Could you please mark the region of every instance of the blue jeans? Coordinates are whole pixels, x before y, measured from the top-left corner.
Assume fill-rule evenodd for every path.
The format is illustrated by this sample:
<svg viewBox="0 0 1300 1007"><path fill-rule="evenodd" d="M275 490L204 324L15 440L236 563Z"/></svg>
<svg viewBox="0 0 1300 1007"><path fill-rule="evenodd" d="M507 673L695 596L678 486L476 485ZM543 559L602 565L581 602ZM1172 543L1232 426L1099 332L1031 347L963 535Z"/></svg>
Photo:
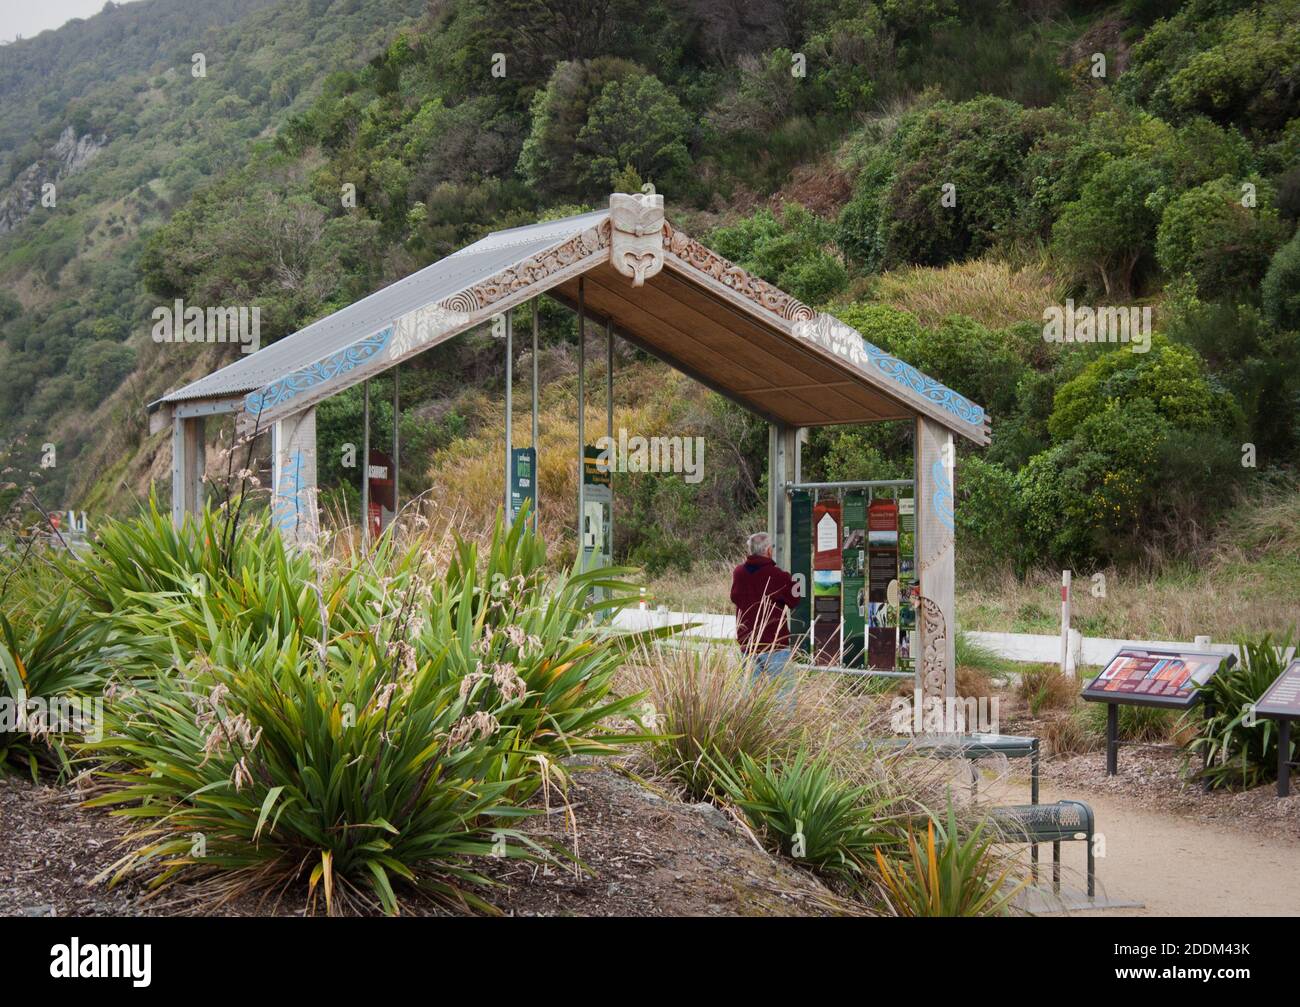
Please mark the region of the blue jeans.
<svg viewBox="0 0 1300 1007"><path fill-rule="evenodd" d="M785 648L780 650L756 653L754 657L753 679L757 679L763 676L767 676L775 679L781 676L792 654L791 649Z"/></svg>
<svg viewBox="0 0 1300 1007"><path fill-rule="evenodd" d="M753 655L753 668L750 681L753 685L771 682L777 683L776 692L786 709L793 710L796 702L795 691L795 675L786 668L793 654L790 648L758 653Z"/></svg>

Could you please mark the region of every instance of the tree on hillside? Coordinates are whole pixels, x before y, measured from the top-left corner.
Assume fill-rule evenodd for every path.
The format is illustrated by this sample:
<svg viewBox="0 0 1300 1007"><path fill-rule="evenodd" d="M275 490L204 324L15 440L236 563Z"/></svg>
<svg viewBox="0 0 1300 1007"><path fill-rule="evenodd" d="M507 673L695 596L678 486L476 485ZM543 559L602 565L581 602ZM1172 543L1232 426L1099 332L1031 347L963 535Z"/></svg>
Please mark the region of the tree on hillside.
<svg viewBox="0 0 1300 1007"><path fill-rule="evenodd" d="M544 89L537 92L531 107L531 127L519 157L518 170L527 182L540 193L551 195L572 195L578 192L584 167L575 156L578 135L587 124L591 104L609 83L624 80L644 72L636 65L624 59L605 57L594 60L562 62L555 68Z"/></svg>
<svg viewBox="0 0 1300 1007"><path fill-rule="evenodd" d="M1141 257L1150 250L1158 219L1149 199L1159 188L1162 180L1159 173L1143 159L1126 157L1108 160L1084 185L1079 199L1066 204L1053 230L1053 247L1060 257L1083 274L1096 276L1108 297L1125 299L1131 294L1134 270Z"/></svg>
<svg viewBox="0 0 1300 1007"><path fill-rule="evenodd" d="M640 75L607 84L591 105L586 123L578 133L575 159L581 167L580 178L586 192L593 195L607 193L615 175L629 166L641 177L666 190L680 192L689 185L688 170L692 161L686 144L691 122L677 98L653 75Z"/></svg>
<svg viewBox="0 0 1300 1007"><path fill-rule="evenodd" d="M1252 205L1246 205L1242 181L1234 178L1221 178L1192 189L1173 199L1163 212L1156 239L1156 257L1168 276L1189 275L1195 280L1198 292L1206 298L1241 292L1257 285L1285 234L1272 203L1271 191L1258 177L1247 183L1254 188Z"/></svg>

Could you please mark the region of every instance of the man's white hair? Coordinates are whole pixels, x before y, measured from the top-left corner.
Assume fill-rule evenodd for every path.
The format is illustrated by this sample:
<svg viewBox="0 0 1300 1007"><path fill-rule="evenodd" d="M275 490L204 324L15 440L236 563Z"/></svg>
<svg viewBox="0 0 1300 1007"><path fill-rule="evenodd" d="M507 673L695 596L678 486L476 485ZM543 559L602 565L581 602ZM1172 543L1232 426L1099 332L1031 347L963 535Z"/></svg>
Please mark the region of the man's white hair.
<svg viewBox="0 0 1300 1007"><path fill-rule="evenodd" d="M748 541L748 545L749 555L763 555L771 545L771 537L766 531L760 531L749 536Z"/></svg>

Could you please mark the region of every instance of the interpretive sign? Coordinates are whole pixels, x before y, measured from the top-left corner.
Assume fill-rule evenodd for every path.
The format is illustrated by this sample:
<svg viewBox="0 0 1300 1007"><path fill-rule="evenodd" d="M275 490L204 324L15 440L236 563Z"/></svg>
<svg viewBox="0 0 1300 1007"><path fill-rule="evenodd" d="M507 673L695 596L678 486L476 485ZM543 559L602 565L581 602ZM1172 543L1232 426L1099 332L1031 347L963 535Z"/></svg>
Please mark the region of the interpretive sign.
<svg viewBox="0 0 1300 1007"><path fill-rule="evenodd" d="M1300 718L1300 658L1292 661L1283 672L1268 688L1255 706L1255 715L1280 720L1278 735L1278 770L1277 793L1279 797L1288 797L1290 792L1290 771L1298 764L1291 759L1291 720Z"/></svg>
<svg viewBox="0 0 1300 1007"><path fill-rule="evenodd" d="M1300 718L1300 658L1292 661L1284 671L1268 688L1255 706L1256 715L1276 718Z"/></svg>
<svg viewBox="0 0 1300 1007"><path fill-rule="evenodd" d="M1230 667L1236 660L1232 655L1133 648L1124 648L1117 652L1099 675L1086 685L1082 693L1082 699L1107 703L1106 760L1108 775L1116 775L1118 770L1118 749L1121 745L1118 728L1118 705L1133 705L1187 709L1198 703L1200 690L1222 667Z"/></svg>
<svg viewBox="0 0 1300 1007"><path fill-rule="evenodd" d="M1102 672L1084 688L1082 695L1085 700L1140 705L1186 708L1196 703L1199 689L1226 663L1230 666L1236 658L1219 654L1127 649L1117 652Z"/></svg>

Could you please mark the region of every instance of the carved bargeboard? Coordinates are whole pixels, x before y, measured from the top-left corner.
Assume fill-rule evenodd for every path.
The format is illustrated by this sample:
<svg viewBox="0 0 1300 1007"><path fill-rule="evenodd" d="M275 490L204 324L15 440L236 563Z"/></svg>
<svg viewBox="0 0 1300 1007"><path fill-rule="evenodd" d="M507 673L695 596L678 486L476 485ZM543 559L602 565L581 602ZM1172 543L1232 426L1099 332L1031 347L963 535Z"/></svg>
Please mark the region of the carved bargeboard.
<svg viewBox="0 0 1300 1007"><path fill-rule="evenodd" d="M792 296L744 270L684 233L675 229L665 221L662 228L664 250L762 308L792 322L809 321L816 317L815 311Z"/></svg>
<svg viewBox="0 0 1300 1007"><path fill-rule="evenodd" d="M605 220L560 244L535 255L439 302L440 306L449 311L469 315L554 274L608 247L610 240L610 222Z"/></svg>
<svg viewBox="0 0 1300 1007"><path fill-rule="evenodd" d="M664 242L662 236L664 224L664 203L662 194L634 195L615 193L610 196L611 246L611 263L618 272L632 279L632 286L639 287L662 269L664 258Z"/></svg>

